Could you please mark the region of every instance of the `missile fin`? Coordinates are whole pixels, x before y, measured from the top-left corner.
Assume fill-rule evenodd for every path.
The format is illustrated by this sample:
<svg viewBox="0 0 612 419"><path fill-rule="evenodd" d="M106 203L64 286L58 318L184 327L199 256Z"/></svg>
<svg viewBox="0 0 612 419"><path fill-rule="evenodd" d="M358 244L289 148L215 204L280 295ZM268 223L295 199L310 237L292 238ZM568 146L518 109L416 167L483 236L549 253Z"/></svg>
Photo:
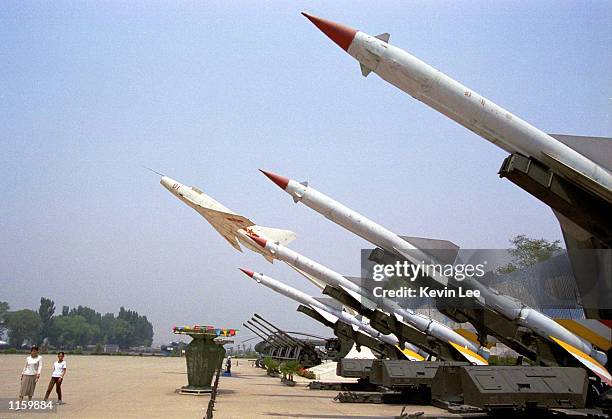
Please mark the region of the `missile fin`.
<svg viewBox="0 0 612 419"><path fill-rule="evenodd" d="M566 164L555 157L546 153L542 153L542 161L548 166L562 174L566 178L590 191L608 202L612 202L612 190L609 189L604 185L596 181L596 180Z"/></svg>
<svg viewBox="0 0 612 419"><path fill-rule="evenodd" d="M412 361L424 361L425 359L424 357L415 352L410 350L411 349L403 349L396 345L396 348L407 358Z"/></svg>
<svg viewBox="0 0 612 419"><path fill-rule="evenodd" d="M453 347L463 356L471 363L477 365L488 365L488 361L478 354L472 351L471 350L451 341L447 342Z"/></svg>
<svg viewBox="0 0 612 419"><path fill-rule="evenodd" d="M388 33L384 33L374 36L376 38L383 41L384 42L388 43L388 42L390 38L390 34Z"/></svg>
<svg viewBox="0 0 612 419"><path fill-rule="evenodd" d="M604 351L608 351L612 346L612 334L611 327L605 323L597 319L555 319L555 321L573 333L586 340Z"/></svg>
<svg viewBox="0 0 612 419"><path fill-rule="evenodd" d="M413 245L425 253L433 257L441 263L450 264L454 263L457 257L460 247L451 241L445 240L427 238L408 236L398 236L403 240Z"/></svg>
<svg viewBox="0 0 612 419"><path fill-rule="evenodd" d="M608 170L612 170L612 138L606 137L600 137L580 136L560 134L549 134L549 135L573 149Z"/></svg>
<svg viewBox="0 0 612 419"><path fill-rule="evenodd" d="M600 378L604 382L609 386L612 386L612 377L605 367L599 363L599 362L583 352L569 344L561 340L551 336L548 337L568 352L582 364L585 366Z"/></svg>
<svg viewBox="0 0 612 419"><path fill-rule="evenodd" d="M362 75L365 77L366 77L370 74L372 70L368 68L362 64L360 62L360 67Z"/></svg>
<svg viewBox="0 0 612 419"><path fill-rule="evenodd" d="M341 310L343 309L342 304L335 300L331 298L325 297L312 297L316 300L326 305L336 309Z"/></svg>
<svg viewBox="0 0 612 419"><path fill-rule="evenodd" d="M310 307L328 321L332 323L336 323L339 319L335 316L330 313L320 309L315 306L310 305Z"/></svg>
<svg viewBox="0 0 612 419"><path fill-rule="evenodd" d="M288 264L289 266L307 279L320 289L323 290L327 284L307 273L301 270L290 264Z"/></svg>

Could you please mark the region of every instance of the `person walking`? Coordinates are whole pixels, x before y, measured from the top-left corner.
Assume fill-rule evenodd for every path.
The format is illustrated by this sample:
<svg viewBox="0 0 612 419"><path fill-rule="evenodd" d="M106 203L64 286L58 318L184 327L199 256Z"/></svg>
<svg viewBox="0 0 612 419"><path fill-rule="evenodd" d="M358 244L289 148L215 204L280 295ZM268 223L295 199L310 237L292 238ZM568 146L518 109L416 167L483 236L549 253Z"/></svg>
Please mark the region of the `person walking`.
<svg viewBox="0 0 612 419"><path fill-rule="evenodd" d="M231 356L228 356L226 362L226 369L225 373L228 375L231 375L232 360Z"/></svg>
<svg viewBox="0 0 612 419"><path fill-rule="evenodd" d="M64 360L65 356L65 352L58 352L58 360L54 362L52 375L45 395L44 400L47 401L55 385L58 398L58 404L63 404L62 397L61 387L64 378L67 371L66 361Z"/></svg>
<svg viewBox="0 0 612 419"><path fill-rule="evenodd" d="M28 396L28 400L31 400L34 393L37 381L39 380L42 369L42 356L39 355L39 347L34 345L31 348L30 356L26 357L26 363L21 375L21 382L19 400L23 400L24 396Z"/></svg>

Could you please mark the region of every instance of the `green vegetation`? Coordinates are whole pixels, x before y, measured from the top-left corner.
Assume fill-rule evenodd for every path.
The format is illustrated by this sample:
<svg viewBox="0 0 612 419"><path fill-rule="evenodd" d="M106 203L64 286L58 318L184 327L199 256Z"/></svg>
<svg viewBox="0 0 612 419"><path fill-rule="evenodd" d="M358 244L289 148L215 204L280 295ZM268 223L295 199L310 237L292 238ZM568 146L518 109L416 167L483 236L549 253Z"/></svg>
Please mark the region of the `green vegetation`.
<svg viewBox="0 0 612 419"><path fill-rule="evenodd" d="M278 368L282 375L282 382L294 382L294 374L297 374L300 368L298 361L294 360L290 361L286 361L281 363Z"/></svg>
<svg viewBox="0 0 612 419"><path fill-rule="evenodd" d="M1 338L4 334L6 330L5 322L6 320L6 315L8 312L10 308L8 303L0 301L0 336Z"/></svg>
<svg viewBox="0 0 612 419"><path fill-rule="evenodd" d="M31 342L38 342L40 338L40 334L42 327L42 323L37 312L27 309L11 312L7 312L5 316L5 326L8 331L9 343L13 346L18 347L26 341Z"/></svg>
<svg viewBox="0 0 612 419"><path fill-rule="evenodd" d="M266 369L268 375L273 376L277 376L279 372L279 364L277 361L270 357L265 357L264 360L264 365Z"/></svg>
<svg viewBox="0 0 612 419"><path fill-rule="evenodd" d="M497 274L506 274L535 265L537 263L548 259L561 249L559 240L551 241L543 239L532 239L524 235L518 235L509 240L514 247L509 251L513 261L497 269Z"/></svg>
<svg viewBox="0 0 612 419"><path fill-rule="evenodd" d="M489 365L506 366L513 366L522 364L535 365L534 362L526 358L521 358L520 361L517 357L511 356L505 356L491 355L488 360Z"/></svg>
<svg viewBox="0 0 612 419"><path fill-rule="evenodd" d="M55 303L47 298L41 298L38 312L27 309L11 312L7 303L0 302L0 332L7 331L10 345L15 348L19 348L24 344L30 344L41 343L46 337L49 344L59 348L68 349L81 349L89 345L95 345L98 353L102 352L103 344L115 344L122 348L128 348L134 346L150 346L153 338L153 328L146 316L139 315L136 311L127 310L122 306L116 318L113 313L107 313L103 315L88 307L80 306L71 309L67 306L63 306L61 315L55 315Z"/></svg>

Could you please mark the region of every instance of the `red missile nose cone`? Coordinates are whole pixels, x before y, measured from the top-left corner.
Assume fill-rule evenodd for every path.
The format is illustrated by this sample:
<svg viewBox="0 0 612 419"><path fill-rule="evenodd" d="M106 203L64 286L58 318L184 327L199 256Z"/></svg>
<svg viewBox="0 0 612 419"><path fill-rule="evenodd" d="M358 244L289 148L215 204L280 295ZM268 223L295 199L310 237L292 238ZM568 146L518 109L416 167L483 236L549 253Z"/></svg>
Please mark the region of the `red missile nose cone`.
<svg viewBox="0 0 612 419"><path fill-rule="evenodd" d="M266 247L266 245L267 241L259 236L249 235L249 237L253 240L259 245L264 248Z"/></svg>
<svg viewBox="0 0 612 419"><path fill-rule="evenodd" d="M271 180L282 189L284 190L288 187L289 179L285 177L269 172L259 169L263 174Z"/></svg>
<svg viewBox="0 0 612 419"><path fill-rule="evenodd" d="M347 51L353 40L357 32L357 30L343 25L302 12L302 15L308 19L332 40L343 49Z"/></svg>
<svg viewBox="0 0 612 419"><path fill-rule="evenodd" d="M254 272L246 269L240 268L238 269L248 276L252 278L254 276Z"/></svg>

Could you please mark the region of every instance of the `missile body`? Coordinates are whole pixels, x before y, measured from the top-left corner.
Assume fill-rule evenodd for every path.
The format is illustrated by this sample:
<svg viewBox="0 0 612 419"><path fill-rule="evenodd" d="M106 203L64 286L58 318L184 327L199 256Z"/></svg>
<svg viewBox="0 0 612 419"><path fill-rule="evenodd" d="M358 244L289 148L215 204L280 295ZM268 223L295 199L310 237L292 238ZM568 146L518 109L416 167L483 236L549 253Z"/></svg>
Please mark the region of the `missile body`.
<svg viewBox="0 0 612 419"><path fill-rule="evenodd" d="M612 381L610 375L603 366L607 361L606 355L596 349L588 342L571 332L549 317L511 297L500 294L471 277L466 277L461 283L462 288L480 291L478 302L516 323L527 328L547 340L561 346L610 385ZM296 203L300 202L353 233L391 253L404 257L413 264L436 262L415 246L391 231L309 186L275 174L261 171L270 179L289 194ZM432 278L439 287L457 286L458 282L435 272ZM577 354L574 350L579 350L583 354Z"/></svg>
<svg viewBox="0 0 612 419"><path fill-rule="evenodd" d="M353 326L368 335L385 343L399 348L400 342L394 335L385 335L379 332L350 314L321 302L309 295L268 276L263 274L241 269L244 273L252 278L257 282L299 303L313 308L329 320L331 315L334 320ZM418 359L423 360L429 355L412 344L407 343L403 346L411 353L418 355Z"/></svg>
<svg viewBox="0 0 612 419"><path fill-rule="evenodd" d="M488 350L477 345L443 324L411 310L405 309L395 302L387 298L377 298L375 303L371 301L372 297L365 289L350 281L340 274L284 246L259 238L252 238L275 259L281 260L300 272L310 275L333 287L344 290L359 300L364 301L372 306L379 305L384 311L397 316L403 321L424 333L452 346L471 362L483 365L488 364L485 358L489 356Z"/></svg>
<svg viewBox="0 0 612 419"><path fill-rule="evenodd" d="M579 175L593 180L597 185L596 192L601 192L603 187L607 196L612 188L612 173L585 156L456 81L405 51L388 43L389 35L385 34L376 37L336 23L310 15L303 14L331 39L360 63L363 75L367 76L372 71L384 80L448 117L501 148L511 153L519 153L527 157L532 157L546 163L553 160L571 168Z"/></svg>

